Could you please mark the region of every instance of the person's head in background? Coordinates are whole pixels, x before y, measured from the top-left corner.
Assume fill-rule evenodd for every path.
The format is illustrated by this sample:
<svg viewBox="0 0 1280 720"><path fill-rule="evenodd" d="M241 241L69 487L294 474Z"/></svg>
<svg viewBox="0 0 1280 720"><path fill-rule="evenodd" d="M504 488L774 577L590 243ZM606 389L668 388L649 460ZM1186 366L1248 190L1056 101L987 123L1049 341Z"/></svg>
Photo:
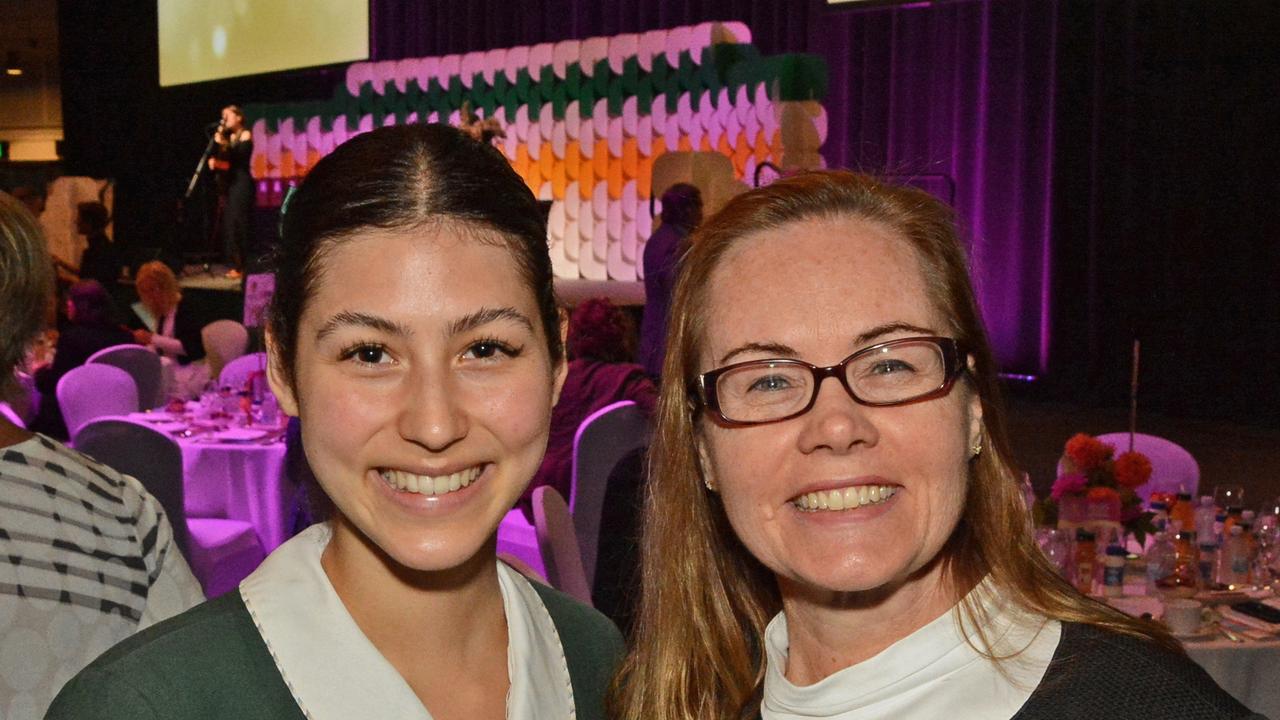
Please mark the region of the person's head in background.
<svg viewBox="0 0 1280 720"><path fill-rule="evenodd" d="M606 298L590 298L578 304L571 313L567 343L568 356L571 360L580 358L602 362L630 362L634 352L633 344L634 324L624 310L616 306Z"/></svg>
<svg viewBox="0 0 1280 720"><path fill-rule="evenodd" d="M103 204L95 201L78 203L76 223L78 233L91 238L103 234L110 220L109 212Z"/></svg>
<svg viewBox="0 0 1280 720"><path fill-rule="evenodd" d="M71 323L81 325L102 325L108 323L112 313L112 302L110 296L100 283L94 280L84 280L74 284L67 290L67 318Z"/></svg>
<svg viewBox="0 0 1280 720"><path fill-rule="evenodd" d="M14 370L23 359L27 349L44 324L45 312L53 286L52 267L45 243L35 219L23 204L5 193L0 193L0 309L0 379L0 394L13 379Z"/></svg>
<svg viewBox="0 0 1280 720"><path fill-rule="evenodd" d="M229 131L234 132L238 131L244 128L244 115L242 109L237 105L232 104L223 108L221 112L221 117L224 128Z"/></svg>
<svg viewBox="0 0 1280 720"><path fill-rule="evenodd" d="M136 290L141 301L157 318L166 315L176 308L182 297L181 291L175 274L164 262L156 260L145 263L138 270L136 277Z"/></svg>
<svg viewBox="0 0 1280 720"><path fill-rule="evenodd" d="M679 227L687 231L697 227L701 223L703 210L702 196L697 187L687 183L676 183L668 188L661 197L661 216L662 224Z"/></svg>

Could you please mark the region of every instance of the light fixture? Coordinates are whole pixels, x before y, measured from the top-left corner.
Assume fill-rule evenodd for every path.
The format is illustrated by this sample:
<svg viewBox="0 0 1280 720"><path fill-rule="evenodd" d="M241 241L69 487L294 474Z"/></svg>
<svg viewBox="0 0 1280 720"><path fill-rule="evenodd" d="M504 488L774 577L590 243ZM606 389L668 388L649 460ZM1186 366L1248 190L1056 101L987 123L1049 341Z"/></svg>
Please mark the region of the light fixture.
<svg viewBox="0 0 1280 720"><path fill-rule="evenodd" d="M9 76L22 76L23 70L18 61L18 53L15 51L8 51L6 56L5 69L5 74Z"/></svg>

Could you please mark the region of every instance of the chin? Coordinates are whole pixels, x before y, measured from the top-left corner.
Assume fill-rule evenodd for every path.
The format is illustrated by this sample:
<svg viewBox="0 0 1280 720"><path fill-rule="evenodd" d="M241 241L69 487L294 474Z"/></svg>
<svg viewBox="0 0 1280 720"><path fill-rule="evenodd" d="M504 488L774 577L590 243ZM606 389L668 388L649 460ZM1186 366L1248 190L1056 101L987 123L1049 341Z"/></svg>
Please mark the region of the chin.
<svg viewBox="0 0 1280 720"><path fill-rule="evenodd" d="M494 547L490 538L455 532L434 534L425 537L420 530L411 537L400 538L388 537L370 539L393 564L411 571L423 573L434 573L454 570L479 560L482 556L491 558L494 554Z"/></svg>

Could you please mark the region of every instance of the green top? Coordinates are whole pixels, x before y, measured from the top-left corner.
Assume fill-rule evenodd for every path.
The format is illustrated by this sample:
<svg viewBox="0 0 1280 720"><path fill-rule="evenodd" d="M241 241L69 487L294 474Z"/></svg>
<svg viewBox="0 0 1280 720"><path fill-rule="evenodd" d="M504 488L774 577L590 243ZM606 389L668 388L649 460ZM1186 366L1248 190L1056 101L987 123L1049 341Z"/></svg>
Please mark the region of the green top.
<svg viewBox="0 0 1280 720"><path fill-rule="evenodd" d="M238 720L304 718L257 630L239 592L232 592L136 634L102 655L62 688L45 719L95 720L181 718L192 720L234 718ZM601 614L540 583L531 582L555 624L566 657L578 720L604 720L603 697L624 647L617 629Z"/></svg>

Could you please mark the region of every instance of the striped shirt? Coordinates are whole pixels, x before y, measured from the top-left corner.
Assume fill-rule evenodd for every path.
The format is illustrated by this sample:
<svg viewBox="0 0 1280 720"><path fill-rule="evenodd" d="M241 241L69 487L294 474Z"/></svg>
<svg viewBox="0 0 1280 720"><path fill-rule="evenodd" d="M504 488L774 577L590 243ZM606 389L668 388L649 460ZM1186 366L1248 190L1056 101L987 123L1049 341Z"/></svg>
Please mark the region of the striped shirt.
<svg viewBox="0 0 1280 720"><path fill-rule="evenodd" d="M202 592L176 545L171 527L159 504L133 477L125 476L43 435L0 449L0 717L17 720L41 717L62 685L99 654L140 629L202 602Z"/></svg>

